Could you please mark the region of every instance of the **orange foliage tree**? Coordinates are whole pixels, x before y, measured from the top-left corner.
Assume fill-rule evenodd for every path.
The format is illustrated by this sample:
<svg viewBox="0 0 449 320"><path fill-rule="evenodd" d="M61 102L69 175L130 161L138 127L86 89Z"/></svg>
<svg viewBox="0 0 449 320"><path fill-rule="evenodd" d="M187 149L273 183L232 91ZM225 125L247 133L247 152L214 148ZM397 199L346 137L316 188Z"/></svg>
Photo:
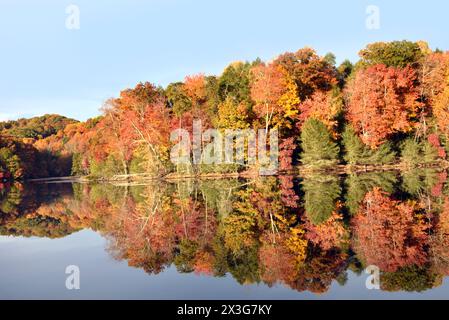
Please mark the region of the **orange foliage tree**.
<svg viewBox="0 0 449 320"><path fill-rule="evenodd" d="M279 100L285 92L287 83L281 70L273 64L263 65L265 64L260 64L251 69L252 80L251 85L251 97L255 102L254 111L258 118L264 119L266 131L271 125L273 121L277 125L283 120L282 109L278 102Z"/></svg>
<svg viewBox="0 0 449 320"><path fill-rule="evenodd" d="M416 204L412 203L401 203L398 201L390 199L387 194L382 191L378 188L374 188L373 191L367 193L357 215L352 222L353 234L354 232L353 245L354 249L360 259L368 265L377 265L382 271L393 272L402 267L412 265L423 265L427 260L427 254L425 249L428 242L428 234L425 232L427 228L421 216L418 214Z"/></svg>
<svg viewBox="0 0 449 320"><path fill-rule="evenodd" d="M374 149L383 143L395 133L403 132L410 132L414 127L413 117L416 116L417 109L420 105L418 101L419 95L419 90L415 84L417 77L415 71L409 67L402 69L380 65L376 65L365 69L359 70L349 85L346 91L347 97L347 119L352 125L364 143Z"/></svg>

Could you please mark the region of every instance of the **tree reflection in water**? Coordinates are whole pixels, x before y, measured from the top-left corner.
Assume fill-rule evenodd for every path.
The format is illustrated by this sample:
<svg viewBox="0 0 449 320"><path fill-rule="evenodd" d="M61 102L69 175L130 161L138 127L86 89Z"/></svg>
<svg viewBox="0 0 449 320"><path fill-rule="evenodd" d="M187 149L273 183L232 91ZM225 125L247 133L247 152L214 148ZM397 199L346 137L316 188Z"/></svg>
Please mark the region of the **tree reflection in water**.
<svg viewBox="0 0 449 320"><path fill-rule="evenodd" d="M130 266L143 269L150 274L157 274L173 264L180 273L195 273L218 277L230 274L239 284L264 283L270 286L282 284L295 290L322 293L328 291L334 280L344 286L348 269L359 274L369 265L377 265L381 271L381 289L388 291L423 291L441 285L443 277L449 274L449 191L446 172L426 170L398 174L390 172L355 174L342 177L326 175L267 177L251 180L211 180L129 186L114 186L110 184L38 184L24 186L18 183L0 186L0 234L14 236L60 238L83 229L93 229L108 239L108 251L115 259L127 261Z"/></svg>

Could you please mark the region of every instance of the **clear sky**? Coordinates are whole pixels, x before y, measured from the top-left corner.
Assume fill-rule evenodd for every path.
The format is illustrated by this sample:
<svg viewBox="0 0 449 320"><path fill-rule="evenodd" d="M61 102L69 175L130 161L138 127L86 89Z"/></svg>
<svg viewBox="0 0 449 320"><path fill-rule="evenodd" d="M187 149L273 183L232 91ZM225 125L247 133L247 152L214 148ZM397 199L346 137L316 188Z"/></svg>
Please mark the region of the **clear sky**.
<svg viewBox="0 0 449 320"><path fill-rule="evenodd" d="M57 113L83 120L98 114L103 101L110 97L117 96L122 89L133 86L140 81L148 81L164 86L173 81L182 80L186 75L195 73L218 74L231 62L238 60L252 60L258 57L268 61L284 51L294 51L305 46L311 46L321 54L333 51L339 63L346 58L356 61L358 51L370 42L392 40L427 40L433 48L449 50L449 2L445 0L340 0L279 0L273 1L253 0L0 0L0 121L49 113ZM80 9L80 30L66 29L67 8L72 3ZM368 5L378 6L380 14L380 28L372 30L366 27Z"/></svg>

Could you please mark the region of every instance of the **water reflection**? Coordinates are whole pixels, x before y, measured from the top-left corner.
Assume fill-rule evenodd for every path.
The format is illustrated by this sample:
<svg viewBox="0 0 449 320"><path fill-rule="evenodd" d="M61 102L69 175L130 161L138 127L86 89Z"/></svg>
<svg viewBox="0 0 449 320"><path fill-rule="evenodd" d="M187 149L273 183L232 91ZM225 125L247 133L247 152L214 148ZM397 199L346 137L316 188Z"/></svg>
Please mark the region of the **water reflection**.
<svg viewBox="0 0 449 320"><path fill-rule="evenodd" d="M434 170L408 172L400 174L391 172L355 174L343 177L325 175L268 177L254 180L219 180L189 181L161 184L126 186L76 184L0 185L0 235L55 238L60 238L83 229L92 229L108 239L107 251L117 260L126 260L130 266L142 269L149 274L157 274L170 266L175 266L179 273L195 273L221 278L228 274L240 284L264 283L270 286L281 284L294 290L326 293L334 280L344 286L346 282L348 269L360 275L368 265L377 265L381 271L381 289L385 291L406 291L421 292L441 285L444 277L449 274L449 192L446 172Z"/></svg>

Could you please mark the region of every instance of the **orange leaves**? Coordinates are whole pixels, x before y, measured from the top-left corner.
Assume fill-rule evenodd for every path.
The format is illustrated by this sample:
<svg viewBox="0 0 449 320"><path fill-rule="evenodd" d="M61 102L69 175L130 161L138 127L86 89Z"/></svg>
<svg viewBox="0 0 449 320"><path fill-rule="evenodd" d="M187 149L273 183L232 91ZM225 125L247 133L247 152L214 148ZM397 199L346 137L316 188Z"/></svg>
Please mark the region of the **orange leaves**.
<svg viewBox="0 0 449 320"><path fill-rule="evenodd" d="M307 220L305 227L306 231L306 238L310 241L324 250L329 250L333 248L338 248L349 243L349 234L348 230L344 226L343 216L335 211L330 218L324 222L320 224L316 225Z"/></svg>
<svg viewBox="0 0 449 320"><path fill-rule="evenodd" d="M109 101L106 108L104 109L105 115L99 122L96 128L98 144L99 149L115 157L122 165L124 174L128 174L128 164L136 152L140 148L144 150L146 164L150 163L160 165L161 160L165 155L169 146L170 124L169 111L165 104L164 98L154 85L146 83L137 85L134 89L129 89L122 92L120 98ZM147 168L152 167L147 164Z"/></svg>
<svg viewBox="0 0 449 320"><path fill-rule="evenodd" d="M293 283L297 277L298 270L296 260L295 252L286 247L285 242L287 239L288 234L283 234L278 237L280 239L274 244L272 240L272 235L267 232L261 236L261 240L262 244L259 250L259 262L261 266L261 277L264 282L270 285L272 285L278 282L282 282L286 284Z"/></svg>
<svg viewBox="0 0 449 320"><path fill-rule="evenodd" d="M299 116L299 121L297 125L300 127L307 119L312 118L319 120L325 124L329 131L335 134L337 129L338 123L336 118L338 114L342 110L343 104L340 96L335 96L332 91L328 92L317 91L313 96L309 98L301 104L300 108L301 112Z"/></svg>
<svg viewBox="0 0 449 320"><path fill-rule="evenodd" d="M188 76L185 79L183 88L194 104L200 104L204 102L206 98L206 83L204 74L196 74L198 75Z"/></svg>
<svg viewBox="0 0 449 320"><path fill-rule="evenodd" d="M449 135L449 86L438 98L438 100L434 106L433 111L438 123L438 125L441 131L447 136Z"/></svg>
<svg viewBox="0 0 449 320"><path fill-rule="evenodd" d="M271 124L272 118L282 112L281 108L278 103L279 100L286 91L286 87L287 83L284 75L279 68L272 64L267 65L261 64L252 68L251 72L252 78L251 93L251 97L255 102L254 111L259 118L265 118L265 122L267 129Z"/></svg>
<svg viewBox="0 0 449 320"><path fill-rule="evenodd" d="M449 275L449 198L445 197L441 212L440 212L438 217L438 221L436 225L435 232L431 235L430 250L431 259L434 271L441 274Z"/></svg>
<svg viewBox="0 0 449 320"><path fill-rule="evenodd" d="M198 274L202 274L210 276L213 275L215 258L212 253L205 251L202 251L198 252L195 258L194 268L196 273Z"/></svg>
<svg viewBox="0 0 449 320"><path fill-rule="evenodd" d="M113 108L124 109L131 109L137 112L141 112L144 108L153 103L160 97L160 95L156 87L152 84L148 82L143 83L139 83L135 88L123 90L120 94L120 98L112 102L112 104L117 103L117 106L113 106Z"/></svg>
<svg viewBox="0 0 449 320"><path fill-rule="evenodd" d="M303 48L294 53L286 53L280 56L275 60L274 64L283 68L295 82L298 88L299 97L302 102L309 97L316 91L327 91L331 89L333 85L337 85L336 72L335 68L315 53L317 52L310 48Z"/></svg>
<svg viewBox="0 0 449 320"><path fill-rule="evenodd" d="M423 62L422 66L420 70L420 77L422 94L432 105L436 102L436 98L443 93L448 85L449 77L449 53L433 53L426 56Z"/></svg>
<svg viewBox="0 0 449 320"><path fill-rule="evenodd" d="M331 106L331 101L326 100L327 94L337 82L335 68L320 57L312 49L304 48L295 53L287 53L278 57L272 64L259 64L252 68L251 97L255 103L254 110L258 118L265 118L266 127L271 125L290 128L294 125L293 121L297 121L299 116L302 122L310 116L315 116L323 119L328 118L327 124L333 126L331 118L336 115ZM307 104L301 106L301 101L307 100ZM315 93L319 96L312 97ZM305 111L304 115L300 114Z"/></svg>
<svg viewBox="0 0 449 320"><path fill-rule="evenodd" d="M414 84L416 80L416 74L411 68L399 69L382 65L376 65L365 69L363 69L358 72L346 91L348 100L347 107L347 119L352 124L364 143L374 149L387 140L392 134L400 132L408 132L413 129L414 124L411 119L416 115L417 110L420 105L417 100L419 96L419 92Z"/></svg>
<svg viewBox="0 0 449 320"><path fill-rule="evenodd" d="M261 64L256 66L252 68L251 73L253 78L252 79L251 95L253 99L256 103L263 104L267 103L274 104L277 102L285 90L286 82L282 73L281 70L272 64L266 65Z"/></svg>
<svg viewBox="0 0 449 320"><path fill-rule="evenodd" d="M427 227L417 213L416 205L412 202L404 203L390 199L386 193L382 192L378 187L366 195L362 205L352 223L354 235L353 245L356 252L364 261L368 265L377 265L382 271L393 272L402 267L409 265L420 265L424 264L427 258L425 248L428 240L428 236L425 231Z"/></svg>
<svg viewBox="0 0 449 320"><path fill-rule="evenodd" d="M439 55L440 59L444 59L443 67L437 68L436 71L440 71L436 74L440 75L435 79L437 80L432 87L431 85L433 96L433 112L437 120L438 125L441 131L447 136L449 135L449 53Z"/></svg>

